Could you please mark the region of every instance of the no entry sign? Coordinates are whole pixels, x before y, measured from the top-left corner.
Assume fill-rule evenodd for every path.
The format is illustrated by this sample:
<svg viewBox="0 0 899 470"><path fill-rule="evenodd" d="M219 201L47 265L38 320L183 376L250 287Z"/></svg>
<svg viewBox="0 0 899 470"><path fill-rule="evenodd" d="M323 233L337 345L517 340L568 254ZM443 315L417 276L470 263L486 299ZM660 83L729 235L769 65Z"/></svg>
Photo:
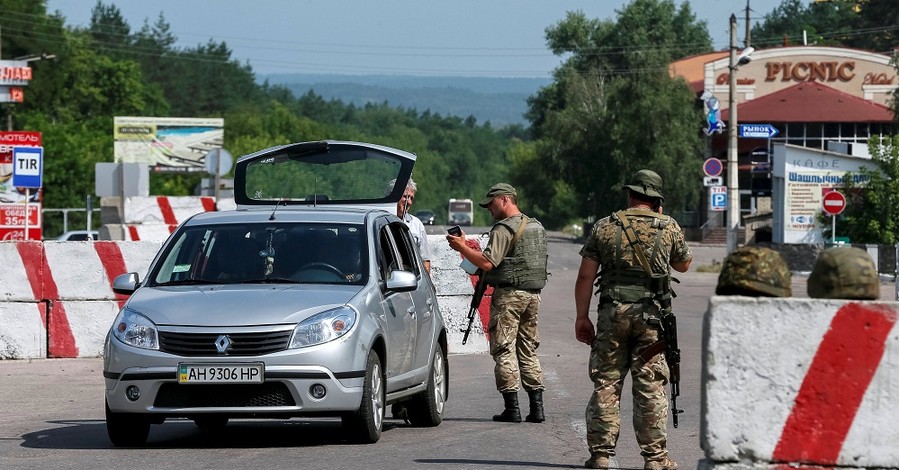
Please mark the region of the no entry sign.
<svg viewBox="0 0 899 470"><path fill-rule="evenodd" d="M840 214L845 208L846 204L846 200L843 194L836 190L825 193L823 197L823 210L827 213L833 216Z"/></svg>

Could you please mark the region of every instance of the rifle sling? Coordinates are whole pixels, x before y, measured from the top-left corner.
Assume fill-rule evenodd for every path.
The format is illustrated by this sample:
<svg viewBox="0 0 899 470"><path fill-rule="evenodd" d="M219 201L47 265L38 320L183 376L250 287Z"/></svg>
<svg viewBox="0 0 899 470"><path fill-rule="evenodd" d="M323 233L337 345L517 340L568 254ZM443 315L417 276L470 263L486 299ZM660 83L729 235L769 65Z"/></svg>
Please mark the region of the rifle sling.
<svg viewBox="0 0 899 470"><path fill-rule="evenodd" d="M615 218L622 224L623 230L630 244L635 252L636 257L649 277L653 275L652 269L648 261L643 252L642 248L638 242L636 235L624 211L615 212Z"/></svg>
<svg viewBox="0 0 899 470"><path fill-rule="evenodd" d="M521 223L519 227L511 240L510 247L513 248L517 241L522 237L525 230L527 224L529 220L528 217L522 214L522 218Z"/></svg>
<svg viewBox="0 0 899 470"><path fill-rule="evenodd" d="M665 352L667 345L664 339L660 339L644 349L638 354L643 363L646 363L658 354Z"/></svg>
<svg viewBox="0 0 899 470"><path fill-rule="evenodd" d="M623 227L623 231L634 251L636 256L647 275L651 277L653 275L651 267L638 242L634 231L623 210L615 213L615 218L619 220ZM667 344L664 339L660 339L646 348L638 355L643 362L646 363L658 354L665 352L667 348ZM656 249L658 245L658 235L657 233L656 244Z"/></svg>

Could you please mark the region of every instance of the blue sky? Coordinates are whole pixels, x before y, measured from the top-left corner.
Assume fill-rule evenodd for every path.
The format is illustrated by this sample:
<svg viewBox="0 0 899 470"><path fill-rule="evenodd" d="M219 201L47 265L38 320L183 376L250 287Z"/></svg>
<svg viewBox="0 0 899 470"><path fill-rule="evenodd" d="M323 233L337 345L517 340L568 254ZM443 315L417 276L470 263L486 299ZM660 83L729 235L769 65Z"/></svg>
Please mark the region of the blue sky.
<svg viewBox="0 0 899 470"><path fill-rule="evenodd" d="M536 77L547 78L560 61L545 46L545 29L563 19L567 11L582 10L589 18L614 19L627 0L457 0L447 1L407 0L197 0L104 0L105 4L115 4L135 31L147 20L153 24L162 12L180 46L194 46L212 39L226 42L233 52L233 58L250 63L257 74L286 73L430 75L445 76ZM694 0L689 3L699 19L706 21L715 47L723 50L728 44L728 20L732 12L738 15L738 39L743 39L745 0ZM96 0L47 0L48 11L61 11L69 26L87 26ZM782 0L750 0L752 22L756 22L780 4Z"/></svg>

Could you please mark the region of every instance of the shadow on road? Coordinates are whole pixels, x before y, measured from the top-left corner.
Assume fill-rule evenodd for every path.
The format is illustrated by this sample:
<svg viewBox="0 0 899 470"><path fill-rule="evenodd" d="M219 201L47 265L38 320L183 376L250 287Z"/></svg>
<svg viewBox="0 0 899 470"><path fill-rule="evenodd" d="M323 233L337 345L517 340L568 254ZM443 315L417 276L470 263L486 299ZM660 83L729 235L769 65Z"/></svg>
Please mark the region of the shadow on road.
<svg viewBox="0 0 899 470"><path fill-rule="evenodd" d="M327 445L357 445L355 441L349 440L339 420L329 419L302 420L298 419L284 420L257 420L235 421L220 429L200 429L189 419L169 419L162 425L152 425L147 443L142 448L258 448L293 447L297 448ZM22 447L41 449L104 449L114 447L108 438L105 420L62 420L47 422L56 426L22 435ZM388 434L391 429L413 428L399 420L385 421L383 432Z"/></svg>

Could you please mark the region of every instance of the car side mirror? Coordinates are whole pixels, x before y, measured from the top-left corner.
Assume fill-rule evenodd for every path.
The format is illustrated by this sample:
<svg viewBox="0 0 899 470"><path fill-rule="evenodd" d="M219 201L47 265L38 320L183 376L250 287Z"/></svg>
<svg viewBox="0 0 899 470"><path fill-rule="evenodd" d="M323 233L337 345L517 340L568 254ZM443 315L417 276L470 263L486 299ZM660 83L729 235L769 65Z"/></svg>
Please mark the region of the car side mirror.
<svg viewBox="0 0 899 470"><path fill-rule="evenodd" d="M413 272L396 270L398 271L392 271L386 282L386 288L389 290L402 292L415 290L418 285L418 280L416 276Z"/></svg>
<svg viewBox="0 0 899 470"><path fill-rule="evenodd" d="M114 278L112 288L114 293L127 295L132 294L140 284L139 275L135 272L128 273L119 275Z"/></svg>

